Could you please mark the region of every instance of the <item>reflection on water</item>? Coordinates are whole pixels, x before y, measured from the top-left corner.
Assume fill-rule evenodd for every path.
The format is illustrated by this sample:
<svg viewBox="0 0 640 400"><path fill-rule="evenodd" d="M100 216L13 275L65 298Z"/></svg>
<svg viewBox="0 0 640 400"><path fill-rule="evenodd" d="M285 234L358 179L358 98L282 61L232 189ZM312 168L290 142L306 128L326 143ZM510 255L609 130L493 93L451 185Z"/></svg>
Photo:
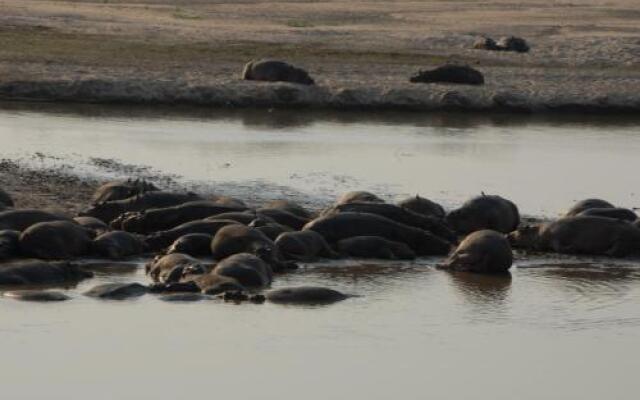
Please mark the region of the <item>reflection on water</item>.
<svg viewBox="0 0 640 400"><path fill-rule="evenodd" d="M396 263L351 260L313 263L277 278L273 286L322 285L358 296L333 305L318 307L290 307L272 304L237 304L214 301L168 303L151 294L129 301L103 301L82 295L96 284L115 282L149 282L143 271L144 259L123 263L85 262L96 278L63 288L72 300L55 304L38 304L0 297L0 372L3 398L14 399L160 399L218 397L281 399L427 399L636 399L640 391L638 341L640 330L640 268L636 259L611 263L608 259L520 255L511 276L486 276L437 270L438 258ZM163 117L89 107L78 113L32 114L19 108L0 112L0 157L46 152L80 164L90 157L117 158L127 163L144 164L193 180L244 183L261 179L328 197L352 187L385 189L388 196L417 191L455 204L480 189L499 192L513 198L528 213L553 214L580 196L600 194L625 206L633 205L636 175L619 172L635 168L640 140L635 123L606 124L504 117L435 115L423 118L395 113L360 117L354 114L254 113L195 111L191 115Z"/></svg>

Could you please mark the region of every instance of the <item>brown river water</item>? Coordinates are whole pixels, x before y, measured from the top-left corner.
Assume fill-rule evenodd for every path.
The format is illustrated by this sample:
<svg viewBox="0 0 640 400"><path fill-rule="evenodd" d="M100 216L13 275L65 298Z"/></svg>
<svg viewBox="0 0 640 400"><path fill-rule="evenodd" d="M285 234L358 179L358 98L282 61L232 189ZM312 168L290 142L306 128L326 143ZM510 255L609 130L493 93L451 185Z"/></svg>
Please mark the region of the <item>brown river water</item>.
<svg viewBox="0 0 640 400"><path fill-rule="evenodd" d="M72 300L54 304L28 303L0 297L0 391L2 399L170 399L182 398L310 399L637 399L640 392L640 259L616 261L594 258L518 255L510 278L447 273L432 267L440 260L428 258L406 264L357 260L303 264L300 270L277 278L274 287L314 284L330 287L358 296L333 305L308 307L225 303L217 300L172 304L152 295L125 301L99 301L81 294L99 282L147 282L140 260L95 268L96 278L66 289ZM290 194L318 206L348 189L370 189L391 199L417 192L452 207L478 192L497 193L516 201L524 214L553 217L581 197L599 196L626 207L636 206L640 145L640 122L596 117L540 119L528 117L393 114L310 114L290 112L225 112L113 111L89 107L79 111L7 109L0 111L0 157L20 158L37 166L66 162L81 174L115 176L119 171L103 171L90 161L91 157L115 159L125 164L145 165L199 187L224 188L233 195L264 196Z"/></svg>

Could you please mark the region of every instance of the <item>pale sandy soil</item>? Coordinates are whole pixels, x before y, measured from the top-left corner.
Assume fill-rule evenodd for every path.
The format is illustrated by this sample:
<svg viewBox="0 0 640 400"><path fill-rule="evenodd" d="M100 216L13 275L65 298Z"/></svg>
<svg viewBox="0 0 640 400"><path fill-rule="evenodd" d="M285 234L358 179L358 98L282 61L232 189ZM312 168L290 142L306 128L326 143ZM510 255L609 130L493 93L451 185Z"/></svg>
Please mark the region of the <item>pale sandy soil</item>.
<svg viewBox="0 0 640 400"><path fill-rule="evenodd" d="M538 1L534 0L442 1L262 1L146 0L60 1L0 0L0 96L11 98L21 97L84 101L186 102L219 105L281 104L434 108L447 105L482 109L501 105L534 110L575 107L640 109L640 4L635 0ZM307 69L317 80L319 88L306 89L240 82L238 78L244 62L261 57L283 58ZM411 85L406 80L418 70L448 62L469 63L485 73L487 84L481 88L446 85ZM529 54L494 52L471 49L474 39L480 35L496 37L510 34L525 37L533 47ZM95 80L80 87L66 85L7 85L14 81L61 81Z"/></svg>

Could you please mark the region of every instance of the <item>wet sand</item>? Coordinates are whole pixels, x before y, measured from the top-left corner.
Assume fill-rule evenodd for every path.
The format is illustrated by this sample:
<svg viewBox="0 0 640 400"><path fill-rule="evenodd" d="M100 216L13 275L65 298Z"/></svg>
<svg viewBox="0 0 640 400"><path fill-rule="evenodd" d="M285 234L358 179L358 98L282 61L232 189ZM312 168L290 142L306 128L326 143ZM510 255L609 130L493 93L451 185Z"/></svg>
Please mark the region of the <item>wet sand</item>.
<svg viewBox="0 0 640 400"><path fill-rule="evenodd" d="M640 13L634 0L585 0L578 3L493 0L478 2L442 1L279 2L265 1L220 2L147 0L106 2L5 0L0 5L0 97L7 99L163 104L192 104L222 107L303 107L408 109L417 110L451 109L547 112L552 111L637 111L640 107ZM244 62L261 57L283 58L305 68L317 79L318 87L309 88L285 84L255 84L238 80ZM408 79L414 72L446 62L465 62L484 72L487 83L483 87L409 84ZM474 39L482 35L494 37L513 35L525 37L533 47L528 54L493 52L471 49Z"/></svg>

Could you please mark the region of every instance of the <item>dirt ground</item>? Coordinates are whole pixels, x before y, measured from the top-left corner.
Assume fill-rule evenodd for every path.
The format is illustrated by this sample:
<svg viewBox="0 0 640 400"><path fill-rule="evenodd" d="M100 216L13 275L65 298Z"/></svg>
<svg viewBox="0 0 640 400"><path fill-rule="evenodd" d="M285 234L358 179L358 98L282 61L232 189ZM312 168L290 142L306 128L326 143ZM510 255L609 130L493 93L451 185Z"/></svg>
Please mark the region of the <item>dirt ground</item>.
<svg viewBox="0 0 640 400"><path fill-rule="evenodd" d="M238 78L244 64L251 59L267 57L284 59L307 68L322 89L335 96L350 88L373 89L371 93L363 91L361 97L388 96L377 103L411 103L414 87L406 81L416 70L449 62L463 62L475 66L485 74L487 83L484 88L455 88L474 98L517 97L552 105L556 102L569 104L588 100L595 104L611 103L640 105L640 10L636 0L594 0L542 2L537 0L439 1L268 1L140 0L66 1L0 0L0 84L17 81L70 81L105 80L109 82L143 82L149 86L165 84L163 91L178 91L176 84L222 86L228 91L221 96L249 97L258 95L255 90L240 83ZM527 54L472 50L474 39L483 36L517 35L527 39L533 49ZM450 88L429 88L438 99L450 96ZM135 91L123 87L119 92Z"/></svg>

